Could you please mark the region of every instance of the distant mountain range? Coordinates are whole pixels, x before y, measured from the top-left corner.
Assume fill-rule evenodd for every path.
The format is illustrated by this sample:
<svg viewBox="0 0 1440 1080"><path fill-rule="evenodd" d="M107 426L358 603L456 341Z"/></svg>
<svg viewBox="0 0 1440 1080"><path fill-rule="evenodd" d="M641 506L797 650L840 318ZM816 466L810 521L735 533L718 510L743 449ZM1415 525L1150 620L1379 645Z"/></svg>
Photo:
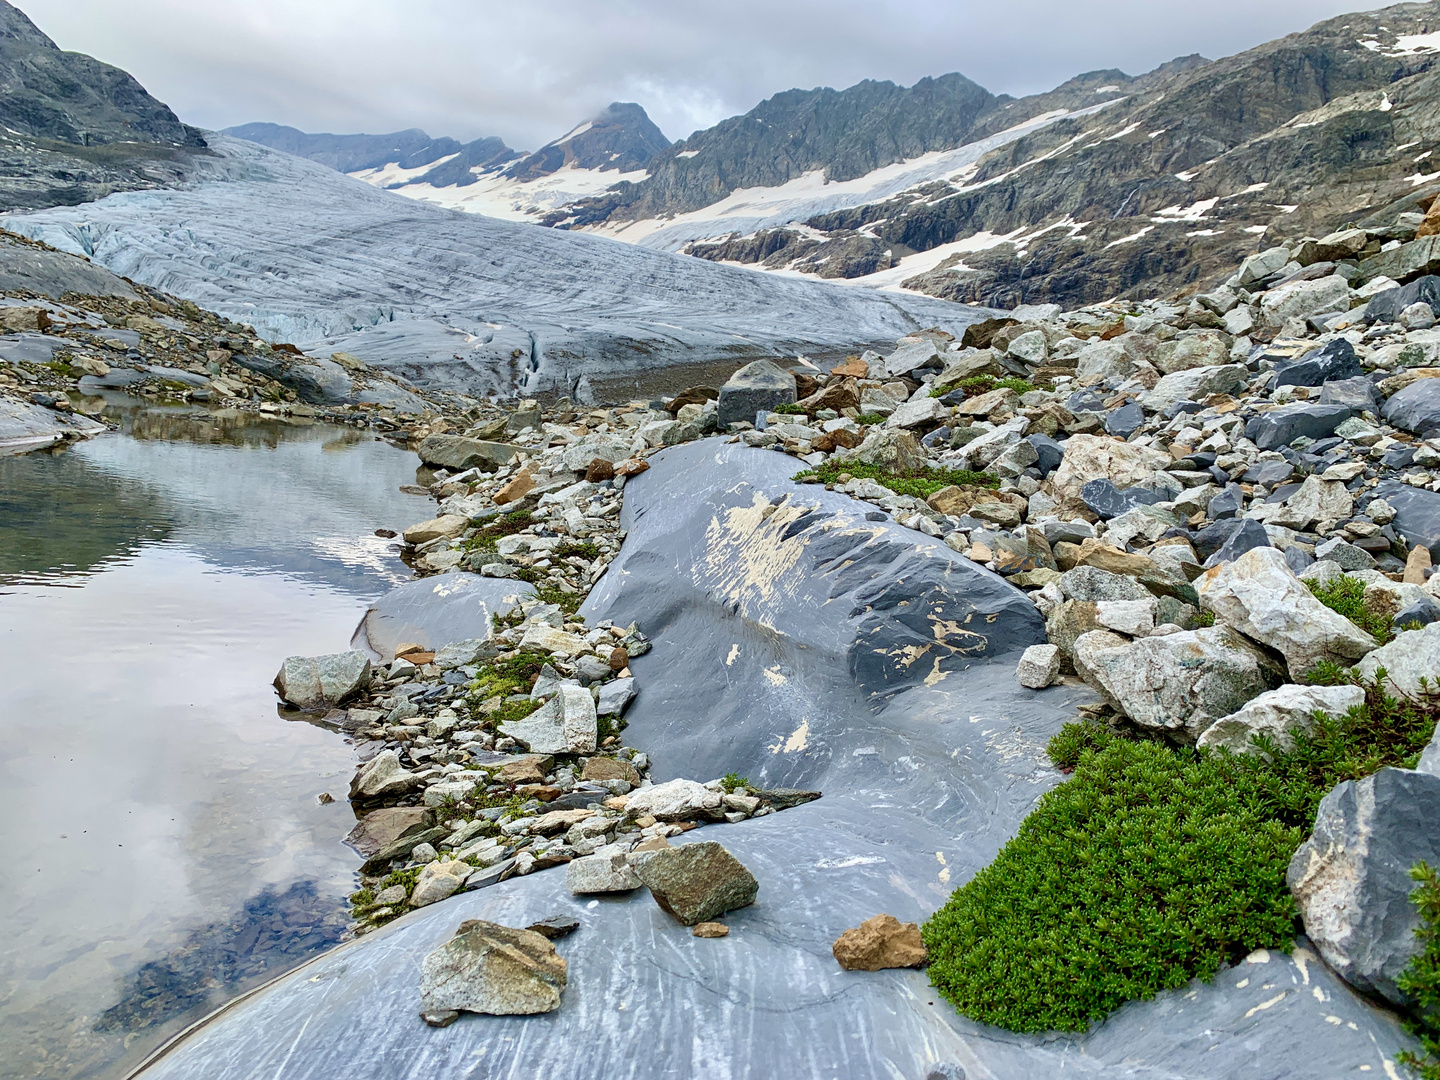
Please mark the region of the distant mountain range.
<svg viewBox="0 0 1440 1080"><path fill-rule="evenodd" d="M994 95L958 73L922 80L909 88L869 80L845 90L790 90L671 146L658 133L627 154L645 113L631 105L633 121L587 129L597 152L569 157L563 139L521 160L485 139L484 154L438 139L407 160L397 151L345 171L404 194L447 205L749 266L1001 306L1049 300L1068 304L1199 288L1248 253L1286 238L1325 232L1360 218L1383 222L1432 191L1432 152L1440 149L1440 86L1431 72L1440 53L1440 2L1342 16L1226 59L1185 56L1137 77L1112 69L1081 75L1048 92L1019 99Z"/></svg>
<svg viewBox="0 0 1440 1080"><path fill-rule="evenodd" d="M604 111L531 154L509 148L500 138L488 137L463 144L449 137L433 138L419 128L383 135L307 134L296 129L268 123L254 123L225 129L224 133L314 160L383 188L434 203L515 220L542 221L548 214L626 179L641 179L648 163L671 144L638 104L614 102Z"/></svg>
<svg viewBox="0 0 1440 1080"><path fill-rule="evenodd" d="M1440 72L1440 0L1338 17L1227 59L1183 57L1138 77L1112 70L1085 73L1046 93L1018 99L993 94L958 73L924 79L909 88L867 80L848 89L785 90L744 113L671 145L638 104L620 102L531 154L491 137L464 143L414 129L383 135L314 135L272 124L246 124L227 133L323 163L379 187L443 206L598 235L717 261L996 306L1051 300L1065 304L1199 289L1258 247L1356 222L1382 226L1440 188ZM76 203L130 188L169 186L229 163L208 153L204 139L123 72L78 54L61 52L15 8L0 2L0 209Z"/></svg>

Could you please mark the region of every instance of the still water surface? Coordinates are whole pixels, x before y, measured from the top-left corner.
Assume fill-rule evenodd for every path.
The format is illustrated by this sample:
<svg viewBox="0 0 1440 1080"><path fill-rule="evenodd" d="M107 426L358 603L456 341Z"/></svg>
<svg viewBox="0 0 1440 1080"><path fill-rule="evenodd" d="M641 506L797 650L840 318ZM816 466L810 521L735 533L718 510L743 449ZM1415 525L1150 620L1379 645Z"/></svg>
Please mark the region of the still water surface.
<svg viewBox="0 0 1440 1080"><path fill-rule="evenodd" d="M370 436L345 429L177 409L137 408L121 397L111 409L125 428L62 452L0 458L0 1079L119 1077L169 1034L222 1001L326 948L339 937L358 859L339 842L353 821L345 796L354 754L338 734L278 717L270 681L284 656L343 650L368 600L410 577L376 528L398 529L428 514L432 504L397 489L415 482L415 457Z"/></svg>

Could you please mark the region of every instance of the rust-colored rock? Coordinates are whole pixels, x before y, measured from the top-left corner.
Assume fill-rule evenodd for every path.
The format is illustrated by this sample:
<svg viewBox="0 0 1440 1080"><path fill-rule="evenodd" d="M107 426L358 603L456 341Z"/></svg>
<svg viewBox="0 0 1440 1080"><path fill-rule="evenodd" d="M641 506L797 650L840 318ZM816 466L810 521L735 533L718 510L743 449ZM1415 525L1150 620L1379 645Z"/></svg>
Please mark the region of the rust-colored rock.
<svg viewBox="0 0 1440 1080"><path fill-rule="evenodd" d="M718 399L719 391L713 387L703 386L695 386L683 390L667 403L665 408L673 416L683 407L690 404L699 404L703 405L706 401Z"/></svg>
<svg viewBox="0 0 1440 1080"><path fill-rule="evenodd" d="M699 938L722 938L729 935L730 929L727 925L716 922L703 922L696 925L692 930L692 936Z"/></svg>
<svg viewBox="0 0 1440 1080"><path fill-rule="evenodd" d="M550 755L526 755L528 756L507 763L495 774L497 782L507 784L538 784L543 782L545 774L553 766L554 760Z"/></svg>
<svg viewBox="0 0 1440 1080"><path fill-rule="evenodd" d="M875 971L884 969L917 967L926 962L927 954L917 923L901 923L892 915L882 914L863 922L859 927L846 930L834 943L831 950L839 964L847 970Z"/></svg>
<svg viewBox="0 0 1440 1080"><path fill-rule="evenodd" d="M822 409L832 409L839 413L848 408L859 408L861 394L858 383L854 377L832 383L807 397L800 399L797 403L812 415Z"/></svg>
<svg viewBox="0 0 1440 1080"><path fill-rule="evenodd" d="M612 671L620 672L628 667L629 656L627 650L623 647L617 646L612 650L608 660L608 664Z"/></svg>
<svg viewBox="0 0 1440 1080"><path fill-rule="evenodd" d="M590 462L586 469L585 478L587 482L596 483L613 479L615 472L615 467L613 463L603 458L597 457Z"/></svg>
<svg viewBox="0 0 1440 1080"><path fill-rule="evenodd" d="M498 505L503 505L521 499L537 485L528 470L522 470L494 494L493 501Z"/></svg>
<svg viewBox="0 0 1440 1080"><path fill-rule="evenodd" d="M867 363L859 358L859 357L848 357L845 361L832 367L830 374L850 378L863 379L869 377L869 368Z"/></svg>
<svg viewBox="0 0 1440 1080"><path fill-rule="evenodd" d="M616 464L614 470L614 476L628 478L639 474L650 469L649 463L642 459L632 457Z"/></svg>

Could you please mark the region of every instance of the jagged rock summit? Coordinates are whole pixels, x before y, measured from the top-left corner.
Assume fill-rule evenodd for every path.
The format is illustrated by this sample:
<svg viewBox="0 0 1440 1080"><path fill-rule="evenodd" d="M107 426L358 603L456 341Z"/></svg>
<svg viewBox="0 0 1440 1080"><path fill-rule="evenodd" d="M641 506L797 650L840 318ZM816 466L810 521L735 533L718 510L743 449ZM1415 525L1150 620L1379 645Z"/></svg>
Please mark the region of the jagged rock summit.
<svg viewBox="0 0 1440 1080"><path fill-rule="evenodd" d="M0 210L88 201L116 191L173 183L194 170L193 155L204 152L207 144L199 130L182 123L166 105L154 99L129 73L81 53L63 51L17 8L0 0L0 148L8 162L0 181Z"/></svg>

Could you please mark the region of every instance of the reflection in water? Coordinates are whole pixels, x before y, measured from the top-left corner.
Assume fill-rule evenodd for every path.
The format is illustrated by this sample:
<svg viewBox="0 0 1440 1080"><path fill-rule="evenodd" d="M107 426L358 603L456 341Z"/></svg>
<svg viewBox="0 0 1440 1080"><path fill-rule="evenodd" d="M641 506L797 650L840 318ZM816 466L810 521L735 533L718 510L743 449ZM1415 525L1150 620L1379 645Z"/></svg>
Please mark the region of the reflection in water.
<svg viewBox="0 0 1440 1080"><path fill-rule="evenodd" d="M0 1080L118 1077L194 1014L332 945L343 921L343 897L352 888L356 857L340 841L354 821L344 800L322 806L321 792L343 795L354 765L354 751L335 733L278 718L270 681L284 656L343 650L367 602L410 574L375 529L400 529L431 513L434 505L398 490L415 481L415 458L361 431L180 407L147 407L121 396L121 430L59 452L0 458L0 867Z"/></svg>
<svg viewBox="0 0 1440 1080"><path fill-rule="evenodd" d="M171 524L148 491L123 485L98 472L74 468L61 451L32 453L23 457L0 456L0 585L35 580L37 575L83 575L105 562L135 553L144 542L164 539L171 531Z"/></svg>
<svg viewBox="0 0 1440 1080"><path fill-rule="evenodd" d="M212 1007L338 943L348 923L347 908L334 897L321 895L313 881L297 881L283 891L270 887L248 900L234 917L215 921L190 932L185 942L162 957L146 962L125 978L120 1000L100 1016L95 1025L98 1031L136 1032L173 1018Z"/></svg>

